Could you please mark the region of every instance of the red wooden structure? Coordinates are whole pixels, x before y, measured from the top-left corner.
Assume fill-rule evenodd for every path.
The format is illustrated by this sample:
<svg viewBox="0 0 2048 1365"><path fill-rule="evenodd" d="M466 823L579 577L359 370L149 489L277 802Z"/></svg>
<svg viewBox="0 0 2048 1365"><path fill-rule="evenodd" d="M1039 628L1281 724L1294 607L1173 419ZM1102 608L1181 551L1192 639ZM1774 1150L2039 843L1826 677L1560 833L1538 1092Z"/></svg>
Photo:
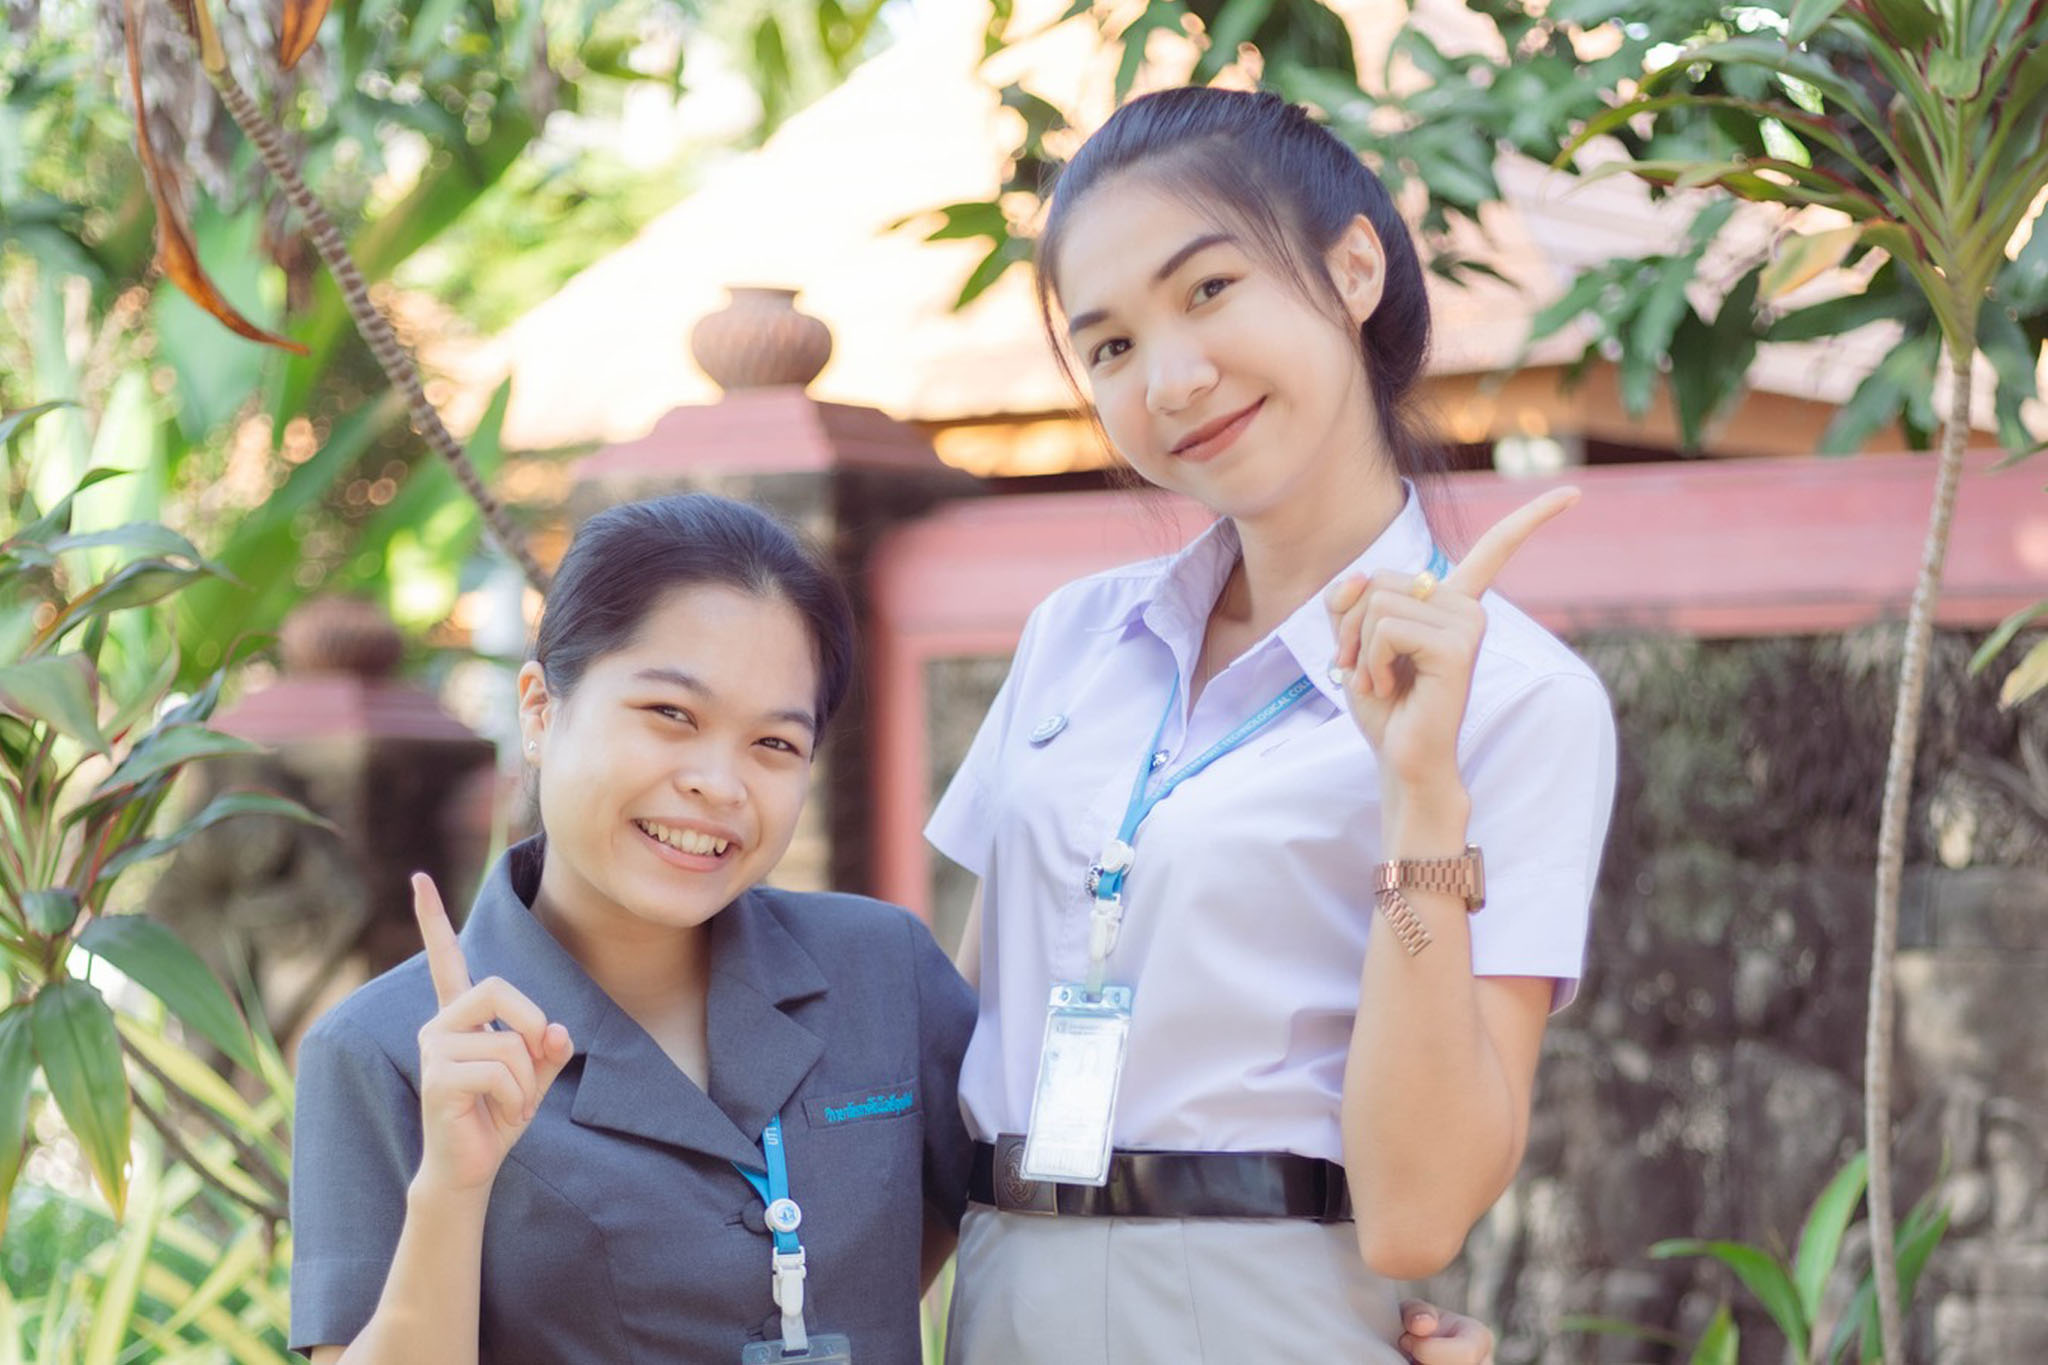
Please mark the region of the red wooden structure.
<svg viewBox="0 0 2048 1365"><path fill-rule="evenodd" d="M1567 633L1622 629L1717 637L1823 633L1903 617L1918 568L1935 473L1930 456L1863 456L1616 466L1575 471L1584 501L1533 539L1502 576L1500 590L1552 628ZM1164 497L1131 493L1069 493L976 499L953 504L893 534L878 547L871 574L870 657L873 893L928 914L928 853L919 832L930 803L925 666L935 659L1009 652L1031 607L1062 582L1114 565L1172 551L1203 524L1200 508ZM2048 505L2034 468L1994 471L1995 455L1972 455L1956 513L1939 617L1945 626L1982 629L2048 593ZM1454 546L1547 485L1478 473L1452 476L1443 536Z"/></svg>

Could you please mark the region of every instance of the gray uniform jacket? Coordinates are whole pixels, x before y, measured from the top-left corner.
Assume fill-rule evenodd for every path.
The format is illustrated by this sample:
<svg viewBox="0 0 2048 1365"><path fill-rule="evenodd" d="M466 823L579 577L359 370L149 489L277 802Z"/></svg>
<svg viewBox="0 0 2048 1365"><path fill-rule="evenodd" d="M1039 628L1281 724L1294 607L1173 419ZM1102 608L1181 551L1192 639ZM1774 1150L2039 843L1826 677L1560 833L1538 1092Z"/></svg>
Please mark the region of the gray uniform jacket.
<svg viewBox="0 0 2048 1365"><path fill-rule="evenodd" d="M956 1100L957 1073L975 1014L974 998L921 923L902 909L854 896L751 890L710 921L709 1094L687 1079L643 1030L610 1000L528 910L541 868L538 847L519 844L492 871L460 936L472 979L501 975L570 1031L576 1053L499 1173L488 1206L482 1261L481 1359L489 1365L736 1363L746 1341L780 1336L760 1198L733 1165L763 1168L759 1138L770 1116L782 1114L791 1195L802 1207L810 1329L846 1333L862 1365L918 1362L919 1249L927 1207L957 1226L963 1210L971 1151ZM292 1343L298 1348L350 1342L370 1320L392 1259L421 1150L417 1032L437 1008L423 954L360 988L309 1031L299 1054L293 1185Z"/></svg>

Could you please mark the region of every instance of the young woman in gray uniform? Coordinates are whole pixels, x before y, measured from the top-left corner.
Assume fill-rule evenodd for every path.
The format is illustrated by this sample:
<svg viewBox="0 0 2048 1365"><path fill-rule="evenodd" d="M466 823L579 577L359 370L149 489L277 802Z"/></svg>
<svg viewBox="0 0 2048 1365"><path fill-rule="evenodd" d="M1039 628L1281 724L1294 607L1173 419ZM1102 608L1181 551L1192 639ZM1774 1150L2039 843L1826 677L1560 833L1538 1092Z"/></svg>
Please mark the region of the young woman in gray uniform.
<svg viewBox="0 0 2048 1365"><path fill-rule="evenodd" d="M612 508L583 526L559 571L518 689L524 756L536 775L543 835L510 851L491 872L458 938L424 878L415 889L427 952L357 991L313 1028L300 1050L293 1199L292 1343L319 1362L546 1365L803 1360L915 1365L920 1291L951 1248L967 1185L969 1150L954 1093L973 997L921 923L902 910L853 896L785 893L759 885L792 839L820 736L845 697L854 658L850 614L838 584L783 528L744 504L694 495Z"/></svg>
<svg viewBox="0 0 2048 1365"><path fill-rule="evenodd" d="M1178 554L1068 584L1033 612L1001 694L927 829L935 846L982 878L961 959L981 998L959 1093L979 1149L951 1316L953 1359L1058 1365L1456 1358L1398 1310L1393 1283L1440 1270L1517 1170L1545 1020L1579 977L1591 891L1613 796L1615 733L1604 689L1585 664L1488 586L1520 543L1576 496L1550 492L1485 532L1453 567L1420 501L1443 457L1407 416L1429 342L1430 310L1415 246L1383 185L1330 133L1272 94L1182 88L1133 100L1087 141L1058 180L1038 254L1047 321L1119 455L1146 481L1204 504L1217 522Z"/></svg>

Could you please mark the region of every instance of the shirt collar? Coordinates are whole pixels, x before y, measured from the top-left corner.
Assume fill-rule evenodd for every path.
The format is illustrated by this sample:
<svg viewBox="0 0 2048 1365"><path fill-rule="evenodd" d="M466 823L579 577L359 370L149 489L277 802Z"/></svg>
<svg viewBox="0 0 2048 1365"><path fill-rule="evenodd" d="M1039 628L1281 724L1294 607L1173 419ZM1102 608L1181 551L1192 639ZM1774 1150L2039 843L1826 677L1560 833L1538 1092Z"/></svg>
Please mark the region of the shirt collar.
<svg viewBox="0 0 2048 1365"><path fill-rule="evenodd" d="M577 1053L587 1058L573 1107L576 1121L708 1151L747 1164L766 1121L784 1107L822 1054L823 1042L801 1002L827 994L825 973L784 924L772 900L778 893L751 888L710 920L710 985L707 1006L707 1041L712 1063L709 1097L691 1087L649 1086L666 1066L653 1042L593 980L529 909L540 882L544 845L536 838L512 847L489 873L460 936L473 978L499 974L515 984L550 1020L567 1026Z"/></svg>
<svg viewBox="0 0 2048 1365"><path fill-rule="evenodd" d="M1434 552L1435 542L1414 486L1404 479L1405 503L1391 523L1364 551L1283 621L1274 633L1318 691L1342 711L1350 707L1342 685L1330 679L1329 671L1336 652L1336 635L1324 600L1330 586L1351 575L1369 575L1382 570L1417 572L1427 566Z"/></svg>

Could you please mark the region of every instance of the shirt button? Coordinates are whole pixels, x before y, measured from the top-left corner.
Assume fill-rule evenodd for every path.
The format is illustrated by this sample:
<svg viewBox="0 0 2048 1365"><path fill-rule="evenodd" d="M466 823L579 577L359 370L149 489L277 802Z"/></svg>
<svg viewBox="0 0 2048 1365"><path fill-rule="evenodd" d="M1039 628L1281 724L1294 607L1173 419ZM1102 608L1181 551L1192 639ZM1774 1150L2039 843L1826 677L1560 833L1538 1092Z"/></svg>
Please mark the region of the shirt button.
<svg viewBox="0 0 2048 1365"><path fill-rule="evenodd" d="M1029 742L1036 746L1042 746L1056 737L1067 727L1068 719L1064 714L1055 714L1040 721L1029 734Z"/></svg>
<svg viewBox="0 0 2048 1365"><path fill-rule="evenodd" d="M759 1234L768 1232L763 1207L756 1203L743 1208L740 1214L739 1221L748 1231Z"/></svg>

